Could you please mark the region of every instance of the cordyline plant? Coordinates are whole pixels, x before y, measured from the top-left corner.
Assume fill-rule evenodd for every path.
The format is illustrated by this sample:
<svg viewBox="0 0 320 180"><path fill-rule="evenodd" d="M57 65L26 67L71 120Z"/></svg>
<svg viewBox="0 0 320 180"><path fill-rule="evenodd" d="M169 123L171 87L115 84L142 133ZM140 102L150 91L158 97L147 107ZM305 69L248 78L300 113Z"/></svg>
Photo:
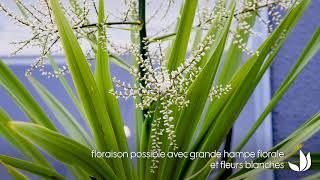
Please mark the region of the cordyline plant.
<svg viewBox="0 0 320 180"><path fill-rule="evenodd" d="M211 173L210 164L220 160L215 156L203 158L178 158L158 157L163 152L215 152L225 143L225 150L230 152L230 140L232 127L263 76L274 60L289 34L312 0L244 0L240 2L236 0L222 0L210 1L186 0L182 3L179 17L170 25L160 30L153 36L147 36L147 26L152 27L154 19L173 19L170 14L176 2L170 0L158 2L139 0L128 0L124 2L126 9L119 21L110 21L110 16L118 16L104 10L109 1L100 0L96 2L71 0L67 2L61 2L57 0L38 0L29 4L22 1L15 0L20 12L15 13L0 3L0 10L17 24L32 31L29 39L13 43L18 47L12 53L16 54L28 47L36 47L41 50L40 56L26 72L26 76L65 130L66 134L61 134L44 111L17 78L1 60L0 63L0 83L17 104L24 112L31 122L13 121L1 108L0 115L0 134L29 160L22 160L0 154L0 162L15 179L29 179L20 170L36 175L45 179L65 179L52 166L40 152L38 148L64 164L76 179L206 179ZM252 126L243 140L234 150L239 153L315 53L320 47L320 29L318 28L299 58L256 122ZM150 152L148 157L138 158L136 165L130 157L116 158L97 158L92 156L92 152L130 152L117 98L135 98L135 118L130 119L136 123L136 152ZM281 142L269 150L269 152L280 151L286 153L283 158L258 158L253 161L260 164L283 162L301 148L303 143L320 129L320 113L317 113ZM59 79L90 129L91 135L87 133L71 113L43 86L31 76L34 70L39 70L42 75ZM221 168L215 175L215 179L238 179L253 178L265 169L262 164L260 168L248 169L242 168L235 172ZM110 60L133 75L133 82L123 82L110 76ZM108 33L109 28L128 32L131 36L132 45L117 45ZM257 48L251 48L248 44L249 39L262 38L259 32L255 32L254 27L262 23L270 33ZM64 50L67 64L60 68L50 54ZM70 73L76 90L75 94L63 75ZM134 61L130 64L120 59L124 53L129 53ZM152 2L158 7L148 18L145 14ZM45 61L50 60L53 71L46 70ZM85 52L85 43L90 46L89 55ZM320 159L313 159L314 167ZM91 70L90 64L94 64L94 74ZM231 157L225 161L234 162ZM268 15L262 14L269 11Z"/></svg>

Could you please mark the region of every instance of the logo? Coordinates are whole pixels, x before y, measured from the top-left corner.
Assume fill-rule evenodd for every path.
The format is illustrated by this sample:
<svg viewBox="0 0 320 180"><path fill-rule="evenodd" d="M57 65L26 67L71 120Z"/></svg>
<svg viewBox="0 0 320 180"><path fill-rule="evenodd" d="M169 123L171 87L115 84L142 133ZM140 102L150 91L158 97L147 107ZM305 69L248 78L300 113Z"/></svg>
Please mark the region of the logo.
<svg viewBox="0 0 320 180"><path fill-rule="evenodd" d="M295 171L300 172L302 172L308 170L311 166L311 157L309 152L306 157L303 152L300 149L300 163L298 168L298 165L293 164L289 162L288 163L290 168Z"/></svg>

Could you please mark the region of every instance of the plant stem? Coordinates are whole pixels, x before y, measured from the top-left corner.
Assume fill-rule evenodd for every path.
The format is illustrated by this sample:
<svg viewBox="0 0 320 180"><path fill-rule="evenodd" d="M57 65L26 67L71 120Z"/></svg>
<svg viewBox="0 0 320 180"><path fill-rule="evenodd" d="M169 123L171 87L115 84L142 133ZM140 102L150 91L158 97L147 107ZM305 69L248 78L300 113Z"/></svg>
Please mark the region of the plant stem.
<svg viewBox="0 0 320 180"><path fill-rule="evenodd" d="M230 152L231 150L232 136L233 132L233 128L231 128L227 135L225 142L224 149L225 152ZM228 178L232 173L232 168L228 168L230 169L225 169L219 178L219 179L223 180ZM224 156L223 155L222 161L228 161L228 157Z"/></svg>
<svg viewBox="0 0 320 180"><path fill-rule="evenodd" d="M140 151L147 151L148 145L148 139L147 141L145 140L149 138L149 131L150 127L146 124L146 116L144 115L147 115L148 111L147 109L144 109L140 111L136 111L140 114L136 114L137 119L136 120L136 126L137 134L140 139L137 139L137 146L138 144L137 150ZM139 33L139 38L136 40L140 42L139 43L140 47L139 52L143 59L143 60L147 60L147 55L146 42L145 42L147 34L146 32L145 15L145 0L139 0L138 5L139 22L141 23ZM138 159L138 174L139 178L141 178L145 176L146 172L145 173L146 160L140 159ZM140 76L144 76L145 72L141 69L143 69L140 64L138 68ZM147 86L145 81L138 78L138 82L136 83L140 83L143 86ZM138 101L142 102L144 100L140 97Z"/></svg>
<svg viewBox="0 0 320 180"><path fill-rule="evenodd" d="M82 25L78 27L71 27L74 29L79 29L92 28L94 27L99 28L99 26L104 26L119 25L135 25L140 26L143 24L139 21L135 22L129 22L122 21L118 22L105 22L99 25L99 23L94 23ZM58 30L54 31L57 32L58 32Z"/></svg>
<svg viewBox="0 0 320 180"><path fill-rule="evenodd" d="M108 25L106 26L115 25L142 25L142 23L140 21L134 22L118 21L120 22L105 22L101 24L104 25ZM88 24L80 26L79 28L87 28L94 27L98 27L98 23L91 23L93 24Z"/></svg>
<svg viewBox="0 0 320 180"><path fill-rule="evenodd" d="M140 53L144 61L145 60L147 59L147 49L146 40L147 34L146 30L145 15L145 0L139 0L139 20L141 24L141 28L139 32ZM139 66L139 70L142 77L144 76L145 72L143 71L141 66ZM141 85L144 86L146 85L146 82L144 81L140 81ZM144 110L143 111L143 115L146 115L148 110L146 109Z"/></svg>

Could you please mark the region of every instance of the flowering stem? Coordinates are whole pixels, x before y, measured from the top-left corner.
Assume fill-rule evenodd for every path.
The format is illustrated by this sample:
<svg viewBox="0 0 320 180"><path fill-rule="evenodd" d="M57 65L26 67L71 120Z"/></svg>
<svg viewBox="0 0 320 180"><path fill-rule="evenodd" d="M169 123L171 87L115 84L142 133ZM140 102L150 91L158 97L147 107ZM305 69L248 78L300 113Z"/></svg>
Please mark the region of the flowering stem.
<svg viewBox="0 0 320 180"><path fill-rule="evenodd" d="M145 61L147 59L147 55L146 40L145 42L147 35L146 29L145 16L145 0L139 0L139 20L141 23L141 28L139 32L139 36L140 50L140 54ZM139 70L142 78L144 76L145 72L143 71L141 66L139 66ZM144 81L140 81L141 85L144 86L146 85L146 82ZM144 110L143 111L143 115L146 115L148 110L146 109Z"/></svg>
<svg viewBox="0 0 320 180"><path fill-rule="evenodd" d="M254 8L247 8L241 11L234 14L234 17L236 17L242 14L248 13L254 11L256 11L263 8L270 7L268 6L273 5L277 3L277 0L276 2L272 2L264 4L265 5L258 6ZM168 33L170 34L161 35L163 36L153 37L149 38L148 41L149 43L156 42L160 40L166 39L170 39L172 37L176 35L176 33ZM202 24L200 23L198 24L194 26L193 25L193 29L195 29L201 27ZM207 23L211 21L213 19L209 18L211 19L209 19L204 23ZM225 16L226 18L228 17L226 16Z"/></svg>
<svg viewBox="0 0 320 180"><path fill-rule="evenodd" d="M258 6L254 8L249 8L243 9L243 10L239 12L234 14L235 17L242 14L248 13L254 11L256 11L260 9L268 7L272 5L274 5L280 2L276 1L275 2L271 2Z"/></svg>
<svg viewBox="0 0 320 180"><path fill-rule="evenodd" d="M148 109L144 109L139 112L138 111L137 118L138 116L136 123L137 132L138 136L140 133L140 139L137 139L138 148L136 149L139 151L144 151L148 148L149 130L151 129L150 124L145 124L146 116L148 113ZM139 0L138 2L138 6L139 22L141 22L141 27L139 31L139 38L137 38L137 41L139 41L139 53L144 61L145 60L147 59L147 49L145 49L146 45L145 39L147 35L146 31L145 14L145 0ZM145 173L146 160L138 159L138 173L140 177L145 176L146 172ZM141 77L143 77L145 73L142 69L144 68L138 62L138 68L140 76ZM146 86L146 82L137 78L138 83L137 81L138 86L140 84L145 87ZM138 101L143 103L143 100L140 96Z"/></svg>
<svg viewBox="0 0 320 180"><path fill-rule="evenodd" d="M118 22L106 22L101 25L105 25L110 26L113 25L141 25L143 24L139 21L133 22L120 21ZM91 23L93 24L88 24L80 26L79 28L87 28L94 27L98 27L98 23Z"/></svg>

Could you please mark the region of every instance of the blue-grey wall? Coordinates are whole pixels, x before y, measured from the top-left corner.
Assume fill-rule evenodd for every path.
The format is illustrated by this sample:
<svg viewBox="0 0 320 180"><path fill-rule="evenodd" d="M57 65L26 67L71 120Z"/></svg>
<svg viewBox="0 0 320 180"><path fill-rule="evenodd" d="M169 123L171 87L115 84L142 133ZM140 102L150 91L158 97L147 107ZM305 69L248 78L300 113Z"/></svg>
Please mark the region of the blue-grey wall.
<svg viewBox="0 0 320 180"><path fill-rule="evenodd" d="M320 54L319 52L306 67L297 79L294 84L278 104L274 110L272 115L273 119L273 141L275 145L286 137L314 114L320 110L320 83L319 79L320 65ZM271 69L271 77L272 93L275 92L299 56L315 30L320 24L320 0L313 0L310 6L288 38ZM320 152L320 133L318 133L308 141L304 145L302 149L305 152ZM279 171L275 173L277 179L284 180L289 179L291 180L300 178L313 172L297 173L293 171L289 170L287 171Z"/></svg>

